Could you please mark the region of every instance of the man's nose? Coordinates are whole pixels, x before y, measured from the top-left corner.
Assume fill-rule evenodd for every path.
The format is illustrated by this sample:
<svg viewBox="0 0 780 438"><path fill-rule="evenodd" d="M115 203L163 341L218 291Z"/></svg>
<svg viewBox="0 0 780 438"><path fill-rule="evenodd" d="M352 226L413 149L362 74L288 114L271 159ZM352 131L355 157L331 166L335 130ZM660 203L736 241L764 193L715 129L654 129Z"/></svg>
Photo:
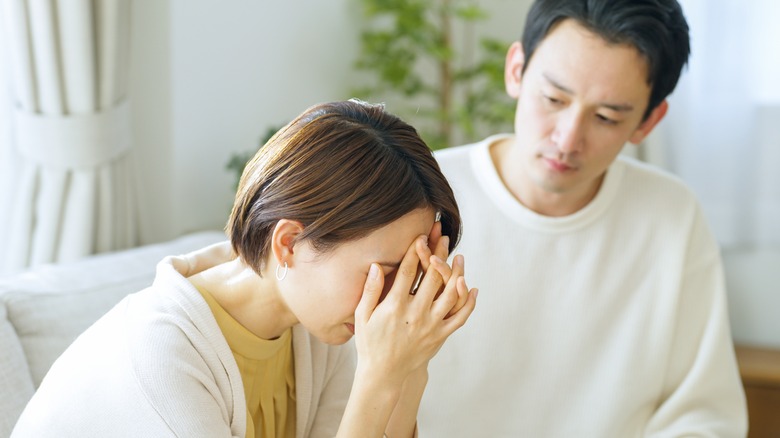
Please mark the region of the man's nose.
<svg viewBox="0 0 780 438"><path fill-rule="evenodd" d="M562 154L568 154L580 151L584 143L584 133L585 129L584 116L582 113L573 108L560 114L556 124L555 129L552 135L552 140Z"/></svg>

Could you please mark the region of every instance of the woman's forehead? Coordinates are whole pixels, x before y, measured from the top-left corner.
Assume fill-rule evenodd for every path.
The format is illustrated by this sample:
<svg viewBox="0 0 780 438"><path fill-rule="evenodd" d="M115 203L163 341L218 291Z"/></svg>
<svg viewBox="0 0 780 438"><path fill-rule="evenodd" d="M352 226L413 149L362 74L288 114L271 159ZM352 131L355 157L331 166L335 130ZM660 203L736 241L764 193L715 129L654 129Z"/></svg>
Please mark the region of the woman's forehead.
<svg viewBox="0 0 780 438"><path fill-rule="evenodd" d="M358 251L364 255L374 257L374 261L391 265L396 265L400 262L410 245L420 236L429 234L434 223L435 213L432 209L417 209L375 230L366 236L343 246L343 251Z"/></svg>

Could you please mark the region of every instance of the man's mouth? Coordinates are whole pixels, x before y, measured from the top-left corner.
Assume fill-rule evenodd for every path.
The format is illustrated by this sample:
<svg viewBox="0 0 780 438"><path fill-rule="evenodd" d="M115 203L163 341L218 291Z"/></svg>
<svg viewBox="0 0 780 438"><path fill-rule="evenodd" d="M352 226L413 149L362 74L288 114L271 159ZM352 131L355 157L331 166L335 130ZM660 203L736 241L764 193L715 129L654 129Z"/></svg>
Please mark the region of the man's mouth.
<svg viewBox="0 0 780 438"><path fill-rule="evenodd" d="M543 160L548 167L555 171L560 172L565 172L574 169L574 167L570 165L556 159L552 158L542 157Z"/></svg>

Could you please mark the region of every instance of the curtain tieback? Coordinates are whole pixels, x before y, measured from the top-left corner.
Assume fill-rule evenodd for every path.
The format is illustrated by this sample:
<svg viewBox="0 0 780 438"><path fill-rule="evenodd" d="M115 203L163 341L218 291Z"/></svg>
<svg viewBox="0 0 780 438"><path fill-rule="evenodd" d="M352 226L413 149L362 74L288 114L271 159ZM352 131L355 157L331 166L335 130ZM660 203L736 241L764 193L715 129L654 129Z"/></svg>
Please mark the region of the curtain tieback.
<svg viewBox="0 0 780 438"><path fill-rule="evenodd" d="M86 114L52 115L33 113L18 108L14 110L15 126L16 148L21 155L36 163L49 168L92 168L112 162L126 154L131 146L129 107L128 100L124 100L114 107L104 111Z"/></svg>

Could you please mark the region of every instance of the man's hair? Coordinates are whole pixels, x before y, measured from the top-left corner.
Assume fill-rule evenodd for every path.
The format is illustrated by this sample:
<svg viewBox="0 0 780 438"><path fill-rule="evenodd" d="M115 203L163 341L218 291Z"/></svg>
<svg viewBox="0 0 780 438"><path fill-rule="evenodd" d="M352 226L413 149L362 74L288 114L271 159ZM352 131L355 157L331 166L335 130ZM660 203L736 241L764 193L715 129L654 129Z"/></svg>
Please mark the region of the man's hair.
<svg viewBox="0 0 780 438"><path fill-rule="evenodd" d="M460 237L461 221L454 195L431 152L414 128L386 111L383 106L352 100L314 105L275 134L256 154L244 169L226 230L235 253L260 275L270 251L271 238L276 224L282 218L301 222L304 228L297 241L308 241L318 252L323 253L341 243L361 238L418 208L432 208L440 218L443 234L450 236L450 250L454 249Z"/></svg>
<svg viewBox="0 0 780 438"><path fill-rule="evenodd" d="M687 22L680 6L676 0L535 0L528 14L522 37L522 44L525 56L524 70L528 66L536 48L555 25L566 19L571 19L608 42L615 44L627 44L636 48L648 63L648 83L652 90L643 119L673 91L690 54L690 46Z"/></svg>

